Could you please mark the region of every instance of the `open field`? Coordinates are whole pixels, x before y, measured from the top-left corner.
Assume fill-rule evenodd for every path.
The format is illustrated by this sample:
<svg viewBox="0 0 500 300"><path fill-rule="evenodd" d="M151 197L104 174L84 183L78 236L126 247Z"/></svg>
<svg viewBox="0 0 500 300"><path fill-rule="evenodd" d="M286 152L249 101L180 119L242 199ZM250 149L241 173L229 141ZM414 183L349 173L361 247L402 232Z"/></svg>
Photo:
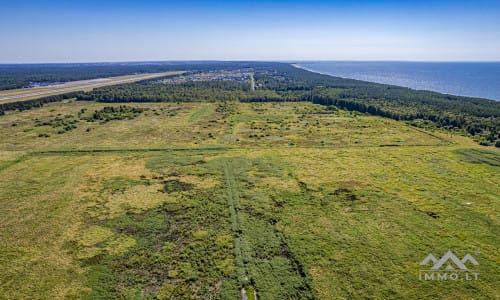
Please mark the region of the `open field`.
<svg viewBox="0 0 500 300"><path fill-rule="evenodd" d="M147 103L109 104L81 101L68 101L21 112L7 112L0 120L0 299L238 299L243 286L249 294L255 289L259 299L493 299L499 295L500 264L500 154L498 149L479 146L468 138L443 132L418 129L398 121L306 103ZM462 258L468 252L478 260L479 281L419 281L420 262L431 252L439 258L449 249Z"/></svg>
<svg viewBox="0 0 500 300"><path fill-rule="evenodd" d="M120 76L105 78L86 80L68 82L61 84L44 87L16 89L0 91L0 101L3 103L41 98L40 97L60 94L77 91L88 91L98 87L108 86L133 82L172 75L181 74L181 71L175 71L173 72L167 72L147 74L141 74Z"/></svg>
<svg viewBox="0 0 500 300"><path fill-rule="evenodd" d="M147 109L132 120L99 120L90 122L85 119L105 107L118 107L124 104L106 104L82 101L70 101L62 106L58 103L50 104L41 109L31 110L20 113L10 113L0 119L0 134L3 138L0 142L1 149L21 151L30 150L40 151L68 149L94 149L125 148L130 149L210 146L215 147L257 148L268 147L349 147L430 146L449 145L456 142L469 143L468 139L455 135L451 136L440 132L427 132L397 121L340 110L330 111L323 106L304 103L284 103L243 104L234 102L212 103L128 104L128 106ZM69 131L60 130L70 124L76 126Z"/></svg>

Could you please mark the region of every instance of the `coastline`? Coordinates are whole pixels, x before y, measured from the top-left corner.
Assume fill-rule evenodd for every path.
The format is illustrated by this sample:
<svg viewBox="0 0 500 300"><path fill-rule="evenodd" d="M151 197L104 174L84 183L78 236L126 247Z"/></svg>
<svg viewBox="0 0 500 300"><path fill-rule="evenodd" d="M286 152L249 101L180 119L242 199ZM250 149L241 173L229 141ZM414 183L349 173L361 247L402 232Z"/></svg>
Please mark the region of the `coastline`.
<svg viewBox="0 0 500 300"><path fill-rule="evenodd" d="M339 75L328 72L316 70L298 63L289 64L296 68L301 69L318 74L347 79L392 86L411 89L409 90L420 91L433 92L445 95L456 96L500 102L500 95L497 95L496 90L490 95L478 94L480 89L479 87L474 91L461 91L453 90L458 87L462 88L464 86L450 80L445 79L439 80L439 78L428 78L422 79L410 77L406 78L403 76L398 77L393 75L387 77L387 78L391 77L408 81L408 84L404 84L400 82L393 82L396 80L369 80L369 79L352 76ZM371 75L369 71L363 74L367 77L374 76L379 76L376 71ZM358 63L380 63L378 62L355 62ZM342 62L324 62L327 63L344 63ZM318 62L309 62L312 63L320 63ZM403 73L398 75L404 75ZM448 87L447 84L451 84ZM429 85L433 85L430 88Z"/></svg>

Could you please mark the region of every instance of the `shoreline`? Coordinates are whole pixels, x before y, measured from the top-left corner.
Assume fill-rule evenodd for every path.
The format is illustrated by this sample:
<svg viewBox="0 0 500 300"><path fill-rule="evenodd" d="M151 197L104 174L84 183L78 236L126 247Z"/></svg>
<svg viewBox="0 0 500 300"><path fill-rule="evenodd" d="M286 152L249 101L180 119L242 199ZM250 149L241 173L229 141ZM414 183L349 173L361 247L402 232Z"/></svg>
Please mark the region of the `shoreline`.
<svg viewBox="0 0 500 300"><path fill-rule="evenodd" d="M398 84L381 82L371 81L355 78L349 77L345 77L311 69L302 65L298 63L289 64L296 68L318 74L345 79L354 80L371 83L398 87L402 88L406 88L415 91L421 91L437 93L439 94L453 96L470 98L475 99L490 100L488 101L500 102L500 99L490 98L479 96L466 95L453 93L449 93L441 91L428 89L421 89L403 85Z"/></svg>

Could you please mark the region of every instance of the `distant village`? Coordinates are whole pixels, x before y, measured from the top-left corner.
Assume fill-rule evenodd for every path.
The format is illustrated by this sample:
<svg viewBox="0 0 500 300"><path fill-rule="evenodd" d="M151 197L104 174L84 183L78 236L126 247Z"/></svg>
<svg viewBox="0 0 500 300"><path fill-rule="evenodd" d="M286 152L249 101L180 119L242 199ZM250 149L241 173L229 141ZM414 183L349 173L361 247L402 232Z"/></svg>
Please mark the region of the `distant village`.
<svg viewBox="0 0 500 300"><path fill-rule="evenodd" d="M182 84L187 82L196 81L238 81L243 82L252 80L252 74L250 70L233 70L231 71L217 71L201 73L189 74L182 75L171 78L161 80L157 83L170 84Z"/></svg>

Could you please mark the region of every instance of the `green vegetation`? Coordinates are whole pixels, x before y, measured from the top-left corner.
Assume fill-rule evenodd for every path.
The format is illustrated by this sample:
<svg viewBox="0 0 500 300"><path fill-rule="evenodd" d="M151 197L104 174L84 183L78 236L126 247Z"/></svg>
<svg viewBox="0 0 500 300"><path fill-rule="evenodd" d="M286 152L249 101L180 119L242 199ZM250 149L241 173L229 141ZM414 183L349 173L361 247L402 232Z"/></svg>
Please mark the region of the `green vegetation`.
<svg viewBox="0 0 500 300"><path fill-rule="evenodd" d="M59 116L55 118L42 123L38 120L35 120L35 127L44 126L49 126L55 129L57 129L57 133L60 134L70 131L77 128L76 123L77 125L78 121L77 118L76 120L73 115L67 115L63 117L59 117ZM41 135L46 137L47 134L41 134Z"/></svg>
<svg viewBox="0 0 500 300"><path fill-rule="evenodd" d="M115 107L107 106L102 109L94 112L91 117L85 118L89 121L103 121L107 122L113 120L130 120L135 118L145 110L142 108L123 106Z"/></svg>
<svg viewBox="0 0 500 300"><path fill-rule="evenodd" d="M158 83L149 84L139 83L127 85L121 85L108 88L97 88L95 92L83 93L78 96L78 100L90 100L100 102L114 103L133 102L170 102L225 101L236 100L246 94L249 88L248 84L236 82L189 82L180 85L168 84L156 84Z"/></svg>
<svg viewBox="0 0 500 300"><path fill-rule="evenodd" d="M484 163L489 165L494 166L500 167L500 158L497 152L479 149L460 149L456 151L456 152L462 155L463 159L468 162L480 164Z"/></svg>
<svg viewBox="0 0 500 300"><path fill-rule="evenodd" d="M107 122L115 120L132 120L148 109L125 106L118 106L114 107L106 106L99 110L96 110L92 113L88 113L87 109L83 108L76 114L67 114L65 115L59 114L53 118L51 114L49 117L35 118L34 121L33 127L27 127L22 131L25 133L31 133L36 127L36 132L38 132L38 137L50 137L50 134L63 134L78 128L78 124L82 121L91 122L100 122L101 125ZM93 127L87 127L85 131L87 133L91 131Z"/></svg>
<svg viewBox="0 0 500 300"><path fill-rule="evenodd" d="M197 109L192 112L188 117L188 121L191 122L195 122L201 120L202 120L207 117L213 115L211 114L215 113L215 109L214 105L210 104L205 104L207 105L202 105Z"/></svg>
<svg viewBox="0 0 500 300"><path fill-rule="evenodd" d="M476 299L492 299L498 296L500 227L499 186L500 153L497 148L480 146L470 138L442 129L430 120L395 120L308 101L292 102L244 101L195 101L196 96L188 101L122 104L80 100L48 104L30 110L10 111L0 117L0 174L0 299L240 299L243 287L251 300L255 291L258 299ZM422 281L418 280L419 264L430 252L439 257L451 249L460 259L468 252L478 260L479 281ZM288 77L273 73L265 74L263 64L255 73L256 92L252 93L235 85L235 94L228 83L228 95L275 95L310 94L306 81L291 86ZM223 83L190 83L215 94ZM273 91L258 91L261 83L276 87ZM97 93L130 88L125 85L102 90ZM342 87L330 87L338 93L346 92ZM140 83L153 90L153 83ZM281 90L281 82L291 90Z"/></svg>
<svg viewBox="0 0 500 300"><path fill-rule="evenodd" d="M101 102L160 102L238 100L245 102L270 102L303 101L346 109L391 118L397 120L405 120L418 127L426 127L433 126L473 136L482 145L494 145L499 138L500 124L500 103L492 100L454 96L425 91L417 91L406 88L327 76L296 68L287 64L270 63L253 65L255 71L251 81L260 88L255 91L251 88L252 84L222 81L189 82L177 85L159 84L155 81L144 82L140 84L133 84L102 88L77 96L81 100L93 100Z"/></svg>

